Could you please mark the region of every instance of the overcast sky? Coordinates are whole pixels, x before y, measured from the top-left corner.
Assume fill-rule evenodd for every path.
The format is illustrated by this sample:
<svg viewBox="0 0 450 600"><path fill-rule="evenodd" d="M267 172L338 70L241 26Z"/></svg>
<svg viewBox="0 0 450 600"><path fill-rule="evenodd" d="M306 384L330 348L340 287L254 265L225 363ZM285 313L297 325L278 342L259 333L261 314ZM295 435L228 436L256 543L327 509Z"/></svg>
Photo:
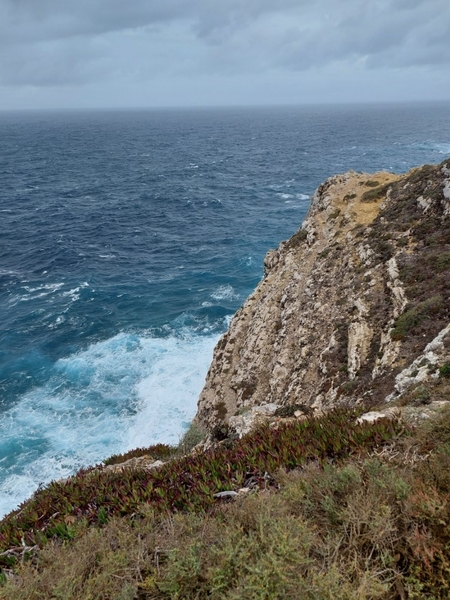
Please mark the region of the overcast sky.
<svg viewBox="0 0 450 600"><path fill-rule="evenodd" d="M0 108L61 108L229 105L450 99L450 0L0 0Z"/></svg>

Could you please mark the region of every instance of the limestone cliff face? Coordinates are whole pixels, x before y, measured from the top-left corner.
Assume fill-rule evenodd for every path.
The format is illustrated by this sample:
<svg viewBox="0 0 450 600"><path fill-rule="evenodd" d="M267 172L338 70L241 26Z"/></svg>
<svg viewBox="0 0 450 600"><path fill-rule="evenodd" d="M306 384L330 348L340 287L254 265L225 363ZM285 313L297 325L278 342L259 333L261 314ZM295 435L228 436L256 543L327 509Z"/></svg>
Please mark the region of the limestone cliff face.
<svg viewBox="0 0 450 600"><path fill-rule="evenodd" d="M321 411L336 405L361 404L370 407L395 397L420 377L432 377L450 355L450 249L450 159L437 166L426 166L401 176L383 172L370 175L351 172L330 178L315 191L307 218L298 232L276 250L269 251L265 260L265 277L232 320L229 330L219 341L198 406L196 421L209 429L258 405L275 404L279 406L299 404Z"/></svg>

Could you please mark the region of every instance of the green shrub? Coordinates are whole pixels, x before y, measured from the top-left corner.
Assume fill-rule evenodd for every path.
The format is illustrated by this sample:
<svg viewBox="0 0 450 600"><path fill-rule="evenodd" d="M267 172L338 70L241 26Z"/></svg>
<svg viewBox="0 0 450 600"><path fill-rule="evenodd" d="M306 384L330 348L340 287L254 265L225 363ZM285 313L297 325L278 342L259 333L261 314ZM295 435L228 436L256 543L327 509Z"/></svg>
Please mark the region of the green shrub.
<svg viewBox="0 0 450 600"><path fill-rule="evenodd" d="M206 436L206 431L196 423L191 423L188 429L185 433L180 441L178 448L185 454L189 453L192 449L200 443L205 440Z"/></svg>
<svg viewBox="0 0 450 600"><path fill-rule="evenodd" d="M445 362L439 369L439 372L440 376L445 377L450 377L450 364L449 362Z"/></svg>
<svg viewBox="0 0 450 600"><path fill-rule="evenodd" d="M390 334L393 340L403 340L409 332L413 330L424 321L423 320L437 312L443 304L443 299L441 295L437 295L419 303L408 309L397 319Z"/></svg>
<svg viewBox="0 0 450 600"><path fill-rule="evenodd" d="M297 248L303 244L307 237L308 233L305 229L300 229L287 241L287 246L289 249L293 248Z"/></svg>
<svg viewBox="0 0 450 600"><path fill-rule="evenodd" d="M319 258L326 258L328 256L332 249L329 247L327 247L318 254Z"/></svg>
<svg viewBox="0 0 450 600"><path fill-rule="evenodd" d="M440 252L435 258L434 266L437 271L440 272L450 269L450 252Z"/></svg>
<svg viewBox="0 0 450 600"><path fill-rule="evenodd" d="M357 194L355 193L348 193L350 194L346 194L343 199L344 201L348 201L353 199L357 197Z"/></svg>
<svg viewBox="0 0 450 600"><path fill-rule="evenodd" d="M113 455L102 462L105 465L114 465L122 463L130 459L148 456L156 460L160 459L161 460L167 459L174 455L176 448L163 444L157 444L145 448L141 447L122 454Z"/></svg>
<svg viewBox="0 0 450 600"><path fill-rule="evenodd" d="M365 202L369 203L371 202L375 202L386 196L390 186L390 183L385 185L380 185L372 189L368 190L363 194L361 198L361 202Z"/></svg>

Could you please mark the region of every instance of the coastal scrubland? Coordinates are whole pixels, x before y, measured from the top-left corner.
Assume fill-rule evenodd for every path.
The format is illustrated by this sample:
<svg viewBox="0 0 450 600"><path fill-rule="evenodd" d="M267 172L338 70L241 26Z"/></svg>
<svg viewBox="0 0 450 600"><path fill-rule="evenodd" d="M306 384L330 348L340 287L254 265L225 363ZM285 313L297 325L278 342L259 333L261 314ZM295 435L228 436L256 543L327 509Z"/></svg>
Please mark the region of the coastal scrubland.
<svg viewBox="0 0 450 600"><path fill-rule="evenodd" d="M158 599L249 598L362 599L447 599L449 592L450 550L450 409L445 409L414 427L396 419L357 424L355 412L339 411L297 422L280 420L276 428L262 428L238 440L225 440L211 451L175 458L156 472L134 469L119 473L98 468L42 490L0 525L2 576L1 598L5 600L38 598L71 599ZM450 383L445 371L429 394L449 393ZM103 495L108 484L120 502L119 510ZM244 490L227 500L213 495L223 490Z"/></svg>

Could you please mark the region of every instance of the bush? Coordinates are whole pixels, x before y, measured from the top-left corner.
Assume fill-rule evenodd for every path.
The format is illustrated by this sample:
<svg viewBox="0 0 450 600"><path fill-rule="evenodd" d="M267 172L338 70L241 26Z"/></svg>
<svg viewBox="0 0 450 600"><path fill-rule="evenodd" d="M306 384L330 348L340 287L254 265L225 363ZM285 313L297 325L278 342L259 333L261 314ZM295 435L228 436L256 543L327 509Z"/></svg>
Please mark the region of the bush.
<svg viewBox="0 0 450 600"><path fill-rule="evenodd" d="M449 362L445 362L439 369L439 372L440 376L445 377L450 377L450 364Z"/></svg>
<svg viewBox="0 0 450 600"><path fill-rule="evenodd" d="M135 449L123 454L113 455L102 462L105 465L114 465L122 463L130 459L148 456L156 460L160 459L161 460L167 459L174 455L176 448L163 444L158 444L148 447Z"/></svg>
<svg viewBox="0 0 450 600"><path fill-rule="evenodd" d="M307 238L308 232L304 229L300 229L288 240L287 244L287 248L289 249L296 248L302 245Z"/></svg>
<svg viewBox="0 0 450 600"><path fill-rule="evenodd" d="M405 311L396 321L390 335L393 340L403 340L410 331L414 330L419 325L428 317L433 315L440 309L443 304L443 299L441 295L437 295L419 303Z"/></svg>
<svg viewBox="0 0 450 600"><path fill-rule="evenodd" d="M185 433L180 441L178 448L185 454L189 453L193 448L205 440L206 436L205 430L195 423L191 423L188 429Z"/></svg>
<svg viewBox="0 0 450 600"><path fill-rule="evenodd" d="M375 202L386 196L391 184L383 185L377 185L379 187L375 187L372 189L368 190L363 194L361 198L361 202L365 202L369 203L371 202ZM371 183L376 183L375 181Z"/></svg>

